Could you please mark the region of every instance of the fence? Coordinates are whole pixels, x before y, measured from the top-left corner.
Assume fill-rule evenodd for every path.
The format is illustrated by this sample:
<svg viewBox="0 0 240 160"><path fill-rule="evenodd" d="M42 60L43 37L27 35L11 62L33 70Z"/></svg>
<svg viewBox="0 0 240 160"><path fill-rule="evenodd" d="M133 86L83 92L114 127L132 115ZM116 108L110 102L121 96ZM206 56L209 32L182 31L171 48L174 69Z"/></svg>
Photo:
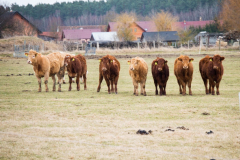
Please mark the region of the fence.
<svg viewBox="0 0 240 160"><path fill-rule="evenodd" d="M13 57L21 58L25 58L26 56L25 57L25 52L28 52L32 49L38 52L39 52L39 50L40 46L38 45L30 45L29 43L27 46L25 41L24 44L25 45L14 45L14 50ZM44 46L43 47L44 49Z"/></svg>
<svg viewBox="0 0 240 160"><path fill-rule="evenodd" d="M96 53L96 47L92 47L86 46L85 49L85 55L95 55Z"/></svg>

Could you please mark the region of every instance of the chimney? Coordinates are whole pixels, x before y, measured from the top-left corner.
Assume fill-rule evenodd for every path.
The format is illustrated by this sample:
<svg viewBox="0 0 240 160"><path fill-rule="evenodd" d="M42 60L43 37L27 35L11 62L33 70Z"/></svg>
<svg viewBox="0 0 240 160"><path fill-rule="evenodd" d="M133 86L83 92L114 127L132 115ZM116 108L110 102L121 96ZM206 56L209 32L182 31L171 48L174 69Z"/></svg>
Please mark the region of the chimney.
<svg viewBox="0 0 240 160"><path fill-rule="evenodd" d="M199 21L202 21L202 17L200 15Z"/></svg>

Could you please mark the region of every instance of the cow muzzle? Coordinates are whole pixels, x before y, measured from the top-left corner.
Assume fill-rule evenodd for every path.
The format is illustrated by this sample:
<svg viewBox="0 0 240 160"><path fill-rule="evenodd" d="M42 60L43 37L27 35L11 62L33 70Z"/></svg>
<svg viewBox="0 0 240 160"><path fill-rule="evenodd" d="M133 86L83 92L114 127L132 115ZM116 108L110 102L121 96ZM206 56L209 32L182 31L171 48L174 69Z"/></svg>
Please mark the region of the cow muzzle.
<svg viewBox="0 0 240 160"><path fill-rule="evenodd" d="M102 68L102 71L107 71L107 68L103 67L105 68Z"/></svg>
<svg viewBox="0 0 240 160"><path fill-rule="evenodd" d="M188 69L188 66L183 66L183 69Z"/></svg>
<svg viewBox="0 0 240 160"><path fill-rule="evenodd" d="M162 68L158 68L158 71L162 71Z"/></svg>
<svg viewBox="0 0 240 160"><path fill-rule="evenodd" d="M132 68L131 66L130 70L134 70L133 66Z"/></svg>
<svg viewBox="0 0 240 160"><path fill-rule="evenodd" d="M29 64L33 63L29 60L26 62Z"/></svg>
<svg viewBox="0 0 240 160"><path fill-rule="evenodd" d="M213 69L218 69L218 66L213 66Z"/></svg>

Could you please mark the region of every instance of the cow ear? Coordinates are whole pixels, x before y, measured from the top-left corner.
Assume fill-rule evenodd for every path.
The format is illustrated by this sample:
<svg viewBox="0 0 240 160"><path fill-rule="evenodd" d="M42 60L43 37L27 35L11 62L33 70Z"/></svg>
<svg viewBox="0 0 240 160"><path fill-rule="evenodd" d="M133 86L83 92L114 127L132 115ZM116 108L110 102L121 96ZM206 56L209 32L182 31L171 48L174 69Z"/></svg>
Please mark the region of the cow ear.
<svg viewBox="0 0 240 160"><path fill-rule="evenodd" d="M209 60L212 61L213 59L214 58L210 57Z"/></svg>
<svg viewBox="0 0 240 160"><path fill-rule="evenodd" d="M189 62L191 62L195 59L191 58L190 57Z"/></svg>
<svg viewBox="0 0 240 160"><path fill-rule="evenodd" d="M129 65L131 61L129 59L128 63Z"/></svg>
<svg viewBox="0 0 240 160"><path fill-rule="evenodd" d="M178 58L179 61L182 61L182 58Z"/></svg>
<svg viewBox="0 0 240 160"><path fill-rule="evenodd" d="M167 62L169 61L165 60L165 64L167 64Z"/></svg>
<svg viewBox="0 0 240 160"><path fill-rule="evenodd" d="M73 59L72 57L72 61L75 61L74 57Z"/></svg>
<svg viewBox="0 0 240 160"><path fill-rule="evenodd" d="M226 57L220 57L220 59L222 62L225 58Z"/></svg>
<svg viewBox="0 0 240 160"><path fill-rule="evenodd" d="M38 53L36 51L35 56L36 58L38 54Z"/></svg>
<svg viewBox="0 0 240 160"><path fill-rule="evenodd" d="M28 56L28 53L25 53L25 56Z"/></svg>
<svg viewBox="0 0 240 160"><path fill-rule="evenodd" d="M154 64L157 65L158 63L159 62L155 61Z"/></svg>
<svg viewBox="0 0 240 160"><path fill-rule="evenodd" d="M99 62L103 61L101 60L103 59L99 59Z"/></svg>

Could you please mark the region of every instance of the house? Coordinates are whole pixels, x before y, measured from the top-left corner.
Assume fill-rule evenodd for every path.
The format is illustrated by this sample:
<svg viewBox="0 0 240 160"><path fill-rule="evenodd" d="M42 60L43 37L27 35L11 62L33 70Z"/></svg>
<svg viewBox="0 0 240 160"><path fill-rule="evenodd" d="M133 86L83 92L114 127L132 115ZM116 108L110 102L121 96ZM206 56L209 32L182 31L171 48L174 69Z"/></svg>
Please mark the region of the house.
<svg viewBox="0 0 240 160"><path fill-rule="evenodd" d="M61 32L64 30L81 29L100 29L101 32L106 32L107 28L107 26L105 25L86 25L84 26L58 26L57 31L57 32Z"/></svg>
<svg viewBox="0 0 240 160"><path fill-rule="evenodd" d="M94 41L101 42L105 41L110 42L114 42L119 41L117 34L117 32L93 32L91 36L91 37L90 41Z"/></svg>
<svg viewBox="0 0 240 160"><path fill-rule="evenodd" d="M62 34L63 40L64 41L85 41L85 42L90 40L91 36L93 32L101 32L101 30L99 29L69 29L67 30L63 30Z"/></svg>
<svg viewBox="0 0 240 160"><path fill-rule="evenodd" d="M134 41L137 40L139 40L141 37L143 32L152 32L157 31L155 24L153 21L136 21L138 22L133 22L130 28L131 28L133 34L135 38L134 37ZM107 32L117 32L117 22L109 22L107 29Z"/></svg>
<svg viewBox="0 0 240 160"><path fill-rule="evenodd" d="M176 41L177 42L179 41L179 37L177 31L165 31L161 32L144 32L141 37L141 42L143 43L150 42L154 42L152 41L163 43L165 45L176 45Z"/></svg>
<svg viewBox="0 0 240 160"><path fill-rule="evenodd" d="M223 37L223 33L208 33L205 31L203 31L199 33L194 37L195 42L198 44L200 44L201 38L202 40L202 44L207 44L211 46L214 46L215 45L217 40L219 37L219 36Z"/></svg>
<svg viewBox="0 0 240 160"><path fill-rule="evenodd" d="M0 18L0 38L3 38L15 36L38 36L38 34L42 33L39 29L30 22L23 16L18 12L16 11L14 12L7 12L1 15Z"/></svg>
<svg viewBox="0 0 240 160"><path fill-rule="evenodd" d="M213 20L203 21L199 20L201 21L190 21L176 22L173 24L174 28L178 30L185 30L189 29L190 26L196 27L194 28L201 26L199 27L204 27L208 24L214 23L214 22Z"/></svg>
<svg viewBox="0 0 240 160"><path fill-rule="evenodd" d="M61 32L43 32L39 34L38 37L39 38L43 39L45 41L53 41L51 40L56 41L61 41L62 40L62 36Z"/></svg>

